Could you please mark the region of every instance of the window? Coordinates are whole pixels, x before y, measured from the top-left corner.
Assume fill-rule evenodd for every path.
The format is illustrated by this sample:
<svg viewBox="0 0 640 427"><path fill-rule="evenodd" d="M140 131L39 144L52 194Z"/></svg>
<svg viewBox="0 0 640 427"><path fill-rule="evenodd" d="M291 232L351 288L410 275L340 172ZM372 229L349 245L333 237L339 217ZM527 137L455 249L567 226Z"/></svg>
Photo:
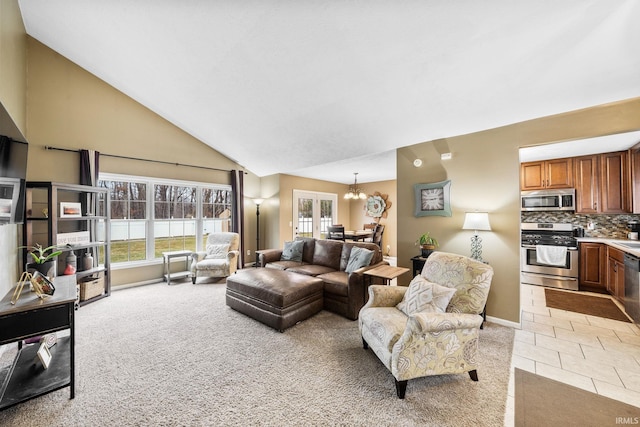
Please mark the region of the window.
<svg viewBox="0 0 640 427"><path fill-rule="evenodd" d="M306 237L325 238L328 225L334 224L337 217L337 195L328 193L308 192L297 190L293 190L294 224L294 238L298 236Z"/></svg>
<svg viewBox="0 0 640 427"><path fill-rule="evenodd" d="M231 231L231 186L200 183L175 181L108 174L100 174L99 186L109 188L111 209L111 259L113 263L121 263L150 260L162 257L162 252L181 250L201 250L209 232Z"/></svg>
<svg viewBox="0 0 640 427"><path fill-rule="evenodd" d="M196 251L196 246L197 188L193 186L180 186L157 184L154 187L154 232L155 242L154 246L155 258L161 257L163 252L182 250Z"/></svg>
<svg viewBox="0 0 640 427"><path fill-rule="evenodd" d="M147 209L146 205L147 195L147 183L118 180L100 180L98 185L109 189L110 196L111 218L111 263L145 260L147 251L146 240Z"/></svg>

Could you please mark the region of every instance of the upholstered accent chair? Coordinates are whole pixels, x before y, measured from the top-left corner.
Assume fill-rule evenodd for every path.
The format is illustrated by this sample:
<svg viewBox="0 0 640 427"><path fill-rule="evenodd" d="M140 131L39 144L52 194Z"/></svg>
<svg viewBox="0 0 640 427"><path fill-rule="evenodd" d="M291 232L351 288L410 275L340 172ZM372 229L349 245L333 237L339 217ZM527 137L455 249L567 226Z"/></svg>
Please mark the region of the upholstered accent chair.
<svg viewBox="0 0 640 427"><path fill-rule="evenodd" d="M218 233L210 233L207 238L205 251L195 252L192 257L191 271L192 273L192 283L196 283L196 277L227 277L236 272L237 268L239 253L239 234L231 232L220 232Z"/></svg>
<svg viewBox="0 0 640 427"><path fill-rule="evenodd" d="M420 275L416 276L408 287L374 285L369 287L369 300L359 313L359 326L365 349L370 348L394 376L397 396L404 399L408 380L431 375L468 373L473 381L478 381L477 370L477 357L480 327L483 321L482 314L487 299L493 275L491 266L464 256L445 252L434 252L427 260Z"/></svg>

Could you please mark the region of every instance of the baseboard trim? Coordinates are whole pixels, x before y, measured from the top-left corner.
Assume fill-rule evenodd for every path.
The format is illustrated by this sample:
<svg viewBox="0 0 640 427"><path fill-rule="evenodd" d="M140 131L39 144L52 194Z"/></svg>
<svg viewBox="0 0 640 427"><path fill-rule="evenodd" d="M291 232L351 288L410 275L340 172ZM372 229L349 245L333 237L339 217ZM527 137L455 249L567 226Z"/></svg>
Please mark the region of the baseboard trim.
<svg viewBox="0 0 640 427"><path fill-rule="evenodd" d="M147 285L159 283L161 283L164 281L161 279L150 279L152 280L148 280L139 282L131 283L120 285L116 285L112 287L111 291L123 290L129 288Z"/></svg>
<svg viewBox="0 0 640 427"><path fill-rule="evenodd" d="M510 327L514 329L521 329L521 324L519 323L514 322L490 316L487 316L487 320L493 323L495 323L503 326Z"/></svg>

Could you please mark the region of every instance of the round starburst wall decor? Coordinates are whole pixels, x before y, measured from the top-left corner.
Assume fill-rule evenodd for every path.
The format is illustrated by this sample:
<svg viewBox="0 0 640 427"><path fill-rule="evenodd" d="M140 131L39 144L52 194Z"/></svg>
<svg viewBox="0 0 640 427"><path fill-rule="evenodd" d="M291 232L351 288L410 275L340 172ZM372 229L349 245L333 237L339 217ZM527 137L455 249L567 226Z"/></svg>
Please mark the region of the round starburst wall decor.
<svg viewBox="0 0 640 427"><path fill-rule="evenodd" d="M388 209L390 208L392 203L388 199L389 195L376 192L374 194L369 196L366 201L364 208L366 212L366 215L377 219L378 221L382 218L386 218Z"/></svg>

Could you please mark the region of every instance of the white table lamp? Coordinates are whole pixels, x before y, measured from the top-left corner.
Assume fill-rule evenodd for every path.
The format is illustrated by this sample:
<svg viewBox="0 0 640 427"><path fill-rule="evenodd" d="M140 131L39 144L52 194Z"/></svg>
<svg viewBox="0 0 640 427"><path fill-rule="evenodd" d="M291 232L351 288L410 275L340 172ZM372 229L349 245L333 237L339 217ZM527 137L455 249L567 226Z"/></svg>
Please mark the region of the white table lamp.
<svg viewBox="0 0 640 427"><path fill-rule="evenodd" d="M488 214L487 212L467 212L465 215L465 220L463 226L463 230L474 230L474 234L471 238L471 258L482 261L482 240L478 233L479 230L487 231L491 231Z"/></svg>

